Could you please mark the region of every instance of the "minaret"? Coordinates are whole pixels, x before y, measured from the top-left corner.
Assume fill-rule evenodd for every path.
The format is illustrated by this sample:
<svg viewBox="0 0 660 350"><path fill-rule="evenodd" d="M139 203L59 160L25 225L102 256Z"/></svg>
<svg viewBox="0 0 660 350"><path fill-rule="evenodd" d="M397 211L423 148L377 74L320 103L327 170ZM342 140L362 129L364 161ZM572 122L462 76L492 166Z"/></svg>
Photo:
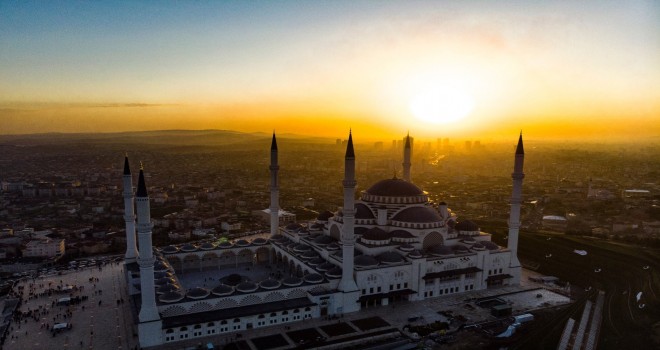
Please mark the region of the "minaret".
<svg viewBox="0 0 660 350"><path fill-rule="evenodd" d="M355 189L357 183L355 179L355 157L351 132L349 132L349 137L345 157L345 174L343 182L344 195L343 218L343 222L341 235L342 253L342 277L339 283L338 289L344 293L357 291L357 285L354 279L353 271L354 269L354 249L355 239L354 235ZM345 300L344 309L348 306Z"/></svg>
<svg viewBox="0 0 660 350"><path fill-rule="evenodd" d="M521 276L521 265L517 256L518 239L520 224L520 214L522 199L522 184L524 176L523 170L524 156L523 140L521 131L519 138L515 154L514 170L512 174L513 187L511 200L510 211L508 241L508 248L511 252L510 265L510 274L513 276L511 284L519 284Z"/></svg>
<svg viewBox="0 0 660 350"><path fill-rule="evenodd" d="M273 132L271 147L270 167L269 165L271 177L270 192L270 233L271 237L278 233L279 221L279 189L278 172L279 168L278 161L278 151L275 133Z"/></svg>
<svg viewBox="0 0 660 350"><path fill-rule="evenodd" d="M406 135L406 140L404 148L404 154L402 166L403 166L403 180L408 181L406 182L411 182L411 149L409 132L407 136Z"/></svg>
<svg viewBox="0 0 660 350"><path fill-rule="evenodd" d="M139 314L139 319L140 323L155 321L160 319L155 299L154 272L154 265L155 259L153 255L152 240L152 225L150 217L150 208L149 199L145 182L143 170L141 165L139 174L138 185L136 194L137 218L137 228L140 254L137 260L140 272L141 298L141 306Z"/></svg>
<svg viewBox="0 0 660 350"><path fill-rule="evenodd" d="M130 170L128 156L125 156L123 175L123 194L125 207L125 211L124 215L126 232L126 239L127 247L125 255L125 262L128 263L135 262L138 256L138 252L136 244L136 239L134 205L134 199L132 183L132 176Z"/></svg>

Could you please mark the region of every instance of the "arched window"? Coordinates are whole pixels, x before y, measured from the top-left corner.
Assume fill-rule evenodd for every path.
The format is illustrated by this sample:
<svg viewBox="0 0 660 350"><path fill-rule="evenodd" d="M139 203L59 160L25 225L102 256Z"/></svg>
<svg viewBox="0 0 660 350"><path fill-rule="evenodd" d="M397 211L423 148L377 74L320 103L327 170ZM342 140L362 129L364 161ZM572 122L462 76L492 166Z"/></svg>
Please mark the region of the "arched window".
<svg viewBox="0 0 660 350"><path fill-rule="evenodd" d="M238 318L236 318L236 320L235 318L233 322L236 323L240 323L240 319Z"/></svg>
<svg viewBox="0 0 660 350"><path fill-rule="evenodd" d="M260 319L266 318L265 317L265 315L261 314L257 317Z"/></svg>
<svg viewBox="0 0 660 350"><path fill-rule="evenodd" d="M172 329L167 329L166 332L166 334L170 334L174 332L174 330Z"/></svg>
<svg viewBox="0 0 660 350"><path fill-rule="evenodd" d="M288 311L284 311L283 310L282 315L288 315Z"/></svg>
<svg viewBox="0 0 660 350"><path fill-rule="evenodd" d="M222 325L226 325L227 323L227 321L226 320L222 320L220 324Z"/></svg>
<svg viewBox="0 0 660 350"><path fill-rule="evenodd" d="M188 330L187 327L182 327L181 326L180 331L184 332L182 331L187 331Z"/></svg>
<svg viewBox="0 0 660 350"><path fill-rule="evenodd" d="M300 312L299 309L297 309L297 308L293 310L293 313L299 313Z"/></svg>
<svg viewBox="0 0 660 350"><path fill-rule="evenodd" d="M214 327L215 326L214 322L209 322L207 325L207 327Z"/></svg>
<svg viewBox="0 0 660 350"><path fill-rule="evenodd" d="M278 315L276 313L272 313L271 312L270 317L274 317Z"/></svg>
<svg viewBox="0 0 660 350"><path fill-rule="evenodd" d="M311 308L309 307L307 307L303 310L307 311L311 311Z"/></svg>
<svg viewBox="0 0 660 350"><path fill-rule="evenodd" d="M202 326L198 324L194 326L194 329L200 329L201 327Z"/></svg>

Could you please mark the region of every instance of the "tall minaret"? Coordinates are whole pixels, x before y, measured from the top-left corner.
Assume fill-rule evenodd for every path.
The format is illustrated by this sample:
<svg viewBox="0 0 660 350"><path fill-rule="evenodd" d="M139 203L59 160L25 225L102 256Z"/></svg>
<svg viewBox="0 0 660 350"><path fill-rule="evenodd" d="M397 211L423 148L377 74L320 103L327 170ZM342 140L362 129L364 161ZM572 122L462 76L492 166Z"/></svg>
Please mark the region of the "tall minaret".
<svg viewBox="0 0 660 350"><path fill-rule="evenodd" d="M154 272L154 265L155 259L153 255L152 240L152 225L150 217L150 204L144 177L143 169L141 164L139 175L138 184L136 195L137 209L137 228L140 254L137 260L140 272L141 300L141 306L139 314L139 323L156 321L160 319L155 299Z"/></svg>
<svg viewBox="0 0 660 350"><path fill-rule="evenodd" d="M124 215L126 231L126 239L127 247L125 255L125 262L128 263L135 262L138 256L138 252L136 244L136 239L134 205L134 199L132 183L132 176L130 170L127 154L125 157L123 175L123 194L125 207L125 211Z"/></svg>
<svg viewBox="0 0 660 350"><path fill-rule="evenodd" d="M402 166L403 166L403 180L408 181L406 182L411 182L411 149L409 132L407 136L406 135L406 140L404 148L404 154Z"/></svg>
<svg viewBox="0 0 660 350"><path fill-rule="evenodd" d="M279 221L279 189L278 172L279 168L278 161L278 151L275 133L273 132L271 147L270 167L269 165L271 177L270 192L270 233L271 237L278 233Z"/></svg>
<svg viewBox="0 0 660 350"><path fill-rule="evenodd" d="M511 252L510 267L510 273L513 277L512 284L519 284L521 276L521 265L517 256L518 239L520 224L520 214L522 199L522 184L524 176L523 170L524 156L523 140L521 131L519 138L515 154L514 170L512 174L513 187L511 200L510 211L508 241L508 248Z"/></svg>
<svg viewBox="0 0 660 350"><path fill-rule="evenodd" d="M343 218L343 222L341 235L342 253L342 277L339 284L338 289L343 292L350 292L357 291L357 285L354 279L353 273L354 267L354 249L355 239L354 235L355 189L357 183L355 179L355 157L351 131L349 137L345 157L345 174L343 182L344 195Z"/></svg>

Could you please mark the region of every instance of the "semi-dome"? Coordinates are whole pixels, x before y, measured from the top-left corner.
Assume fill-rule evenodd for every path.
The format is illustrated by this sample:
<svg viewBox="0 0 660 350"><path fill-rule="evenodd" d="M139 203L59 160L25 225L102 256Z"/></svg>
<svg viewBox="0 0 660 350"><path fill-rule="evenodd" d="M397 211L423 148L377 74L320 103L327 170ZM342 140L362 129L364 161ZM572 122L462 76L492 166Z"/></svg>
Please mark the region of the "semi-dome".
<svg viewBox="0 0 660 350"><path fill-rule="evenodd" d="M357 267L373 267L378 265L379 264L378 260L374 257L369 255L359 255L361 256L356 256L354 259L354 265Z"/></svg>
<svg viewBox="0 0 660 350"><path fill-rule="evenodd" d="M340 248L339 244L335 242L336 243L332 243L325 247L329 251L339 250Z"/></svg>
<svg viewBox="0 0 660 350"><path fill-rule="evenodd" d="M417 206L415 207L410 207L403 210L396 214L391 220L402 222L415 223L426 223L441 222L442 218L437 211L432 208L428 207L421 207Z"/></svg>
<svg viewBox="0 0 660 350"><path fill-rule="evenodd" d="M206 297L211 293L208 289L200 287L195 287L188 291L189 292L185 295L189 298L194 299L202 299Z"/></svg>
<svg viewBox="0 0 660 350"><path fill-rule="evenodd" d="M232 294L234 291L234 287L225 284L221 284L211 290L211 293L217 296L224 296Z"/></svg>
<svg viewBox="0 0 660 350"><path fill-rule="evenodd" d="M451 247L442 245L438 245L431 247L428 251L431 255L438 256L446 256L453 255L454 251Z"/></svg>
<svg viewBox="0 0 660 350"><path fill-rule="evenodd" d="M335 242L335 239L327 235L319 235L319 236L313 239L313 242L318 245L327 245L332 243Z"/></svg>
<svg viewBox="0 0 660 350"><path fill-rule="evenodd" d="M416 238L413 234L405 230L395 230L391 232L390 233L391 237L394 238L407 239L411 239Z"/></svg>
<svg viewBox="0 0 660 350"><path fill-rule="evenodd" d="M465 220L458 223L454 226L454 229L458 231L479 231L479 229L478 225L473 222L469 220Z"/></svg>
<svg viewBox="0 0 660 350"><path fill-rule="evenodd" d="M313 259L314 258L318 256L318 255L314 250L310 250L303 253L302 253L300 257L305 260Z"/></svg>
<svg viewBox="0 0 660 350"><path fill-rule="evenodd" d="M467 253L468 252L468 248L462 245L455 245L451 247L454 251L455 252L459 254L463 253Z"/></svg>
<svg viewBox="0 0 660 350"><path fill-rule="evenodd" d="M373 219L375 218L373 213L365 204L361 203L357 203L355 206L355 218L358 219Z"/></svg>
<svg viewBox="0 0 660 350"><path fill-rule="evenodd" d="M392 251L388 251L380 254L376 258L381 262L385 264L394 264L403 262L406 260L401 255L397 253Z"/></svg>
<svg viewBox="0 0 660 350"><path fill-rule="evenodd" d="M368 194L378 196L413 196L422 195L423 191L415 185L409 182L396 178L388 179L382 180L376 183L369 188L366 192Z"/></svg>
<svg viewBox="0 0 660 350"><path fill-rule="evenodd" d="M302 244L298 244L293 247L294 252L299 253L303 253L309 251L313 250L312 249L309 245L304 244L300 243Z"/></svg>
<svg viewBox="0 0 660 350"><path fill-rule="evenodd" d="M385 231L377 227L375 227L368 230L363 234L362 239L366 240L377 241L387 240L390 238L388 233Z"/></svg>
<svg viewBox="0 0 660 350"><path fill-rule="evenodd" d="M414 250L408 254L408 257L415 259L422 258L423 256L422 252L421 252L418 250Z"/></svg>

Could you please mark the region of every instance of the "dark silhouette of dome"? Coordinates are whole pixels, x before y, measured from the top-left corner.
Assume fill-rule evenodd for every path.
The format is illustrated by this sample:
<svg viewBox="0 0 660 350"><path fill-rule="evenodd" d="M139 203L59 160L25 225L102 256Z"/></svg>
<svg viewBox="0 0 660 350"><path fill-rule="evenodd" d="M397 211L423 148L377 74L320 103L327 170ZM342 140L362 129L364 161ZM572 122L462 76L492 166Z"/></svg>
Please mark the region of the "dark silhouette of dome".
<svg viewBox="0 0 660 350"><path fill-rule="evenodd" d="M208 243L204 243L199 247L203 250L210 250L215 249L216 246L214 244L210 243L206 242Z"/></svg>
<svg viewBox="0 0 660 350"><path fill-rule="evenodd" d="M447 256L455 254L451 247L442 245L437 245L430 248L429 251L430 254L436 256Z"/></svg>
<svg viewBox="0 0 660 350"><path fill-rule="evenodd" d="M242 239L235 241L235 245L240 247L244 246L248 246L250 243L247 241L243 239Z"/></svg>
<svg viewBox="0 0 660 350"><path fill-rule="evenodd" d="M198 247L192 244L186 244L181 247L181 250L185 252L190 252L195 251L199 248Z"/></svg>
<svg viewBox="0 0 660 350"><path fill-rule="evenodd" d="M454 226L454 229L460 231L479 231L479 227L473 222L469 220L465 220L458 223Z"/></svg>
<svg viewBox="0 0 660 350"><path fill-rule="evenodd" d="M231 242L226 241L221 243L217 246L220 248L229 248L233 247L233 244L229 243Z"/></svg>
<svg viewBox="0 0 660 350"><path fill-rule="evenodd" d="M391 251L390 251L379 254L376 258L381 262L387 264L391 264L400 263L405 261L403 257L399 254L395 252Z"/></svg>
<svg viewBox="0 0 660 350"><path fill-rule="evenodd" d="M339 267L334 267L334 268L330 270L325 273L326 277L332 279L341 278L342 274L342 269Z"/></svg>
<svg viewBox="0 0 660 350"><path fill-rule="evenodd" d="M471 249L478 251L481 251L486 249L484 245L478 242L473 245L472 245Z"/></svg>
<svg viewBox="0 0 660 350"><path fill-rule="evenodd" d="M254 282L248 281L246 281L241 283L236 286L236 290L240 291L241 292L252 292L257 290L259 288L258 287Z"/></svg>
<svg viewBox="0 0 660 350"><path fill-rule="evenodd" d="M321 264L315 268L319 271L323 272L328 271L334 268L335 266L334 264L327 262Z"/></svg>
<svg viewBox="0 0 660 350"><path fill-rule="evenodd" d="M179 285L168 283L161 286L157 286L157 294L163 294L174 291L179 291L180 289Z"/></svg>
<svg viewBox="0 0 660 350"><path fill-rule="evenodd" d="M355 214L355 218L358 219L373 219L375 218L372 211L364 204L358 202L355 206L356 211Z"/></svg>
<svg viewBox="0 0 660 350"><path fill-rule="evenodd" d="M468 248L464 246L460 245L455 245L453 246L452 247L453 251L457 253L464 253L468 252Z"/></svg>
<svg viewBox="0 0 660 350"><path fill-rule="evenodd" d="M185 295L189 298L194 299L202 299L206 297L210 294L209 290L200 287L196 287L190 290L189 290L187 294Z"/></svg>
<svg viewBox="0 0 660 350"><path fill-rule="evenodd" d="M481 242L480 242L486 249L491 250L495 250L499 249L499 247L496 243L489 241L483 241Z"/></svg>
<svg viewBox="0 0 660 350"><path fill-rule="evenodd" d="M260 237L253 240L252 243L256 245L263 245L267 243L267 240L263 238Z"/></svg>
<svg viewBox="0 0 660 350"><path fill-rule="evenodd" d="M323 276L319 274L315 273L311 273L313 274L308 274L303 277L304 281L308 283L312 283L314 284L323 282Z"/></svg>
<svg viewBox="0 0 660 350"><path fill-rule="evenodd" d="M331 237L327 235L321 235L315 238L314 238L313 242L318 245L327 245L332 243L336 241Z"/></svg>
<svg viewBox="0 0 660 350"><path fill-rule="evenodd" d="M401 211L394 216L392 220L396 221L414 223L427 223L438 222L442 221L442 218L437 211L432 208L428 207L410 207Z"/></svg>
<svg viewBox="0 0 660 350"><path fill-rule="evenodd" d="M380 263L378 261L375 257L368 255L361 255L354 258L354 263L356 267L371 267L376 266Z"/></svg>
<svg viewBox="0 0 660 350"><path fill-rule="evenodd" d="M409 252L414 250L414 246L410 244L407 243L402 245L399 248L400 250L405 252Z"/></svg>
<svg viewBox="0 0 660 350"><path fill-rule="evenodd" d="M307 262L309 265L313 267L321 264L325 263L325 259L324 259L321 257L318 256L311 259Z"/></svg>
<svg viewBox="0 0 660 350"><path fill-rule="evenodd" d="M381 229L377 227L375 227L368 230L363 234L362 239L366 240L379 241L387 240L390 238L388 233Z"/></svg>
<svg viewBox="0 0 660 350"><path fill-rule="evenodd" d="M424 257L423 256L423 254L418 250L414 250L408 254L408 258L409 257L413 259L416 259Z"/></svg>
<svg viewBox="0 0 660 350"><path fill-rule="evenodd" d="M409 232L404 230L395 230L389 233L394 238L403 238L405 239L414 238L416 237Z"/></svg>
<svg viewBox="0 0 660 350"><path fill-rule="evenodd" d="M263 281L259 284L261 288L268 289L275 289L280 287L281 285L282 284L278 281L270 278Z"/></svg>
<svg viewBox="0 0 660 350"><path fill-rule="evenodd" d="M422 190L415 185L409 182L396 178L388 179L382 180L376 183L369 188L366 192L371 195L382 196L415 196L423 194Z"/></svg>
<svg viewBox="0 0 660 350"><path fill-rule="evenodd" d="M173 292L168 292L163 294L159 296L159 301L166 303L172 303L177 302L183 299L184 295L182 293L175 291L171 291Z"/></svg>
<svg viewBox="0 0 660 350"><path fill-rule="evenodd" d="M176 253L180 250L179 249L173 246L167 246L162 249L162 252L166 254L171 254Z"/></svg>
<svg viewBox="0 0 660 350"><path fill-rule="evenodd" d="M282 283L287 286L297 286L302 284L302 279L297 277L291 276L292 277L287 277L282 280Z"/></svg>
<svg viewBox="0 0 660 350"><path fill-rule="evenodd" d="M335 215L331 212L326 210L322 212L318 215L316 220L321 221L329 221L327 220Z"/></svg>
<svg viewBox="0 0 660 350"><path fill-rule="evenodd" d="M211 293L217 296L221 296L228 295L232 294L234 291L234 287L223 284L221 284L216 287L212 289Z"/></svg>

